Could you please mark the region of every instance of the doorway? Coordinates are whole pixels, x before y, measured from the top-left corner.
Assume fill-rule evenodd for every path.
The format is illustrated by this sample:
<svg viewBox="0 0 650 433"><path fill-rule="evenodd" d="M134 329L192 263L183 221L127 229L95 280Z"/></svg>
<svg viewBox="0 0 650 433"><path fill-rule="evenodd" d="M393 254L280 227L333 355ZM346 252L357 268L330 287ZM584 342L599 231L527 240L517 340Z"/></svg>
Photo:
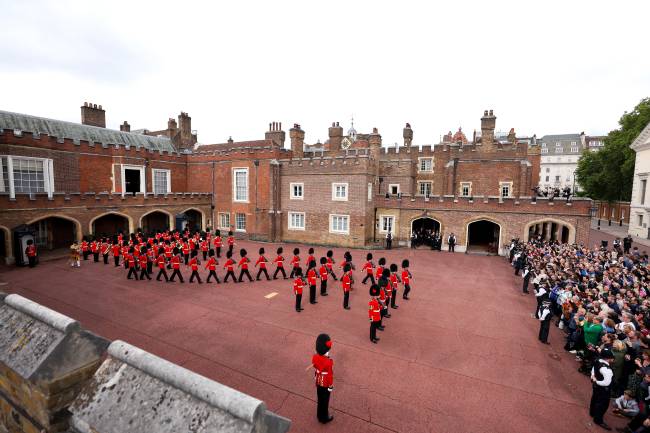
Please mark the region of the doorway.
<svg viewBox="0 0 650 433"><path fill-rule="evenodd" d="M470 223L468 226L468 231L467 252L489 254L498 254L499 249L500 229L499 225L490 221L484 220L480 220Z"/></svg>
<svg viewBox="0 0 650 433"><path fill-rule="evenodd" d="M440 223L435 219L428 217L422 217L412 221L411 226L411 246L416 247L422 245L432 246L436 234L441 235L440 230Z"/></svg>

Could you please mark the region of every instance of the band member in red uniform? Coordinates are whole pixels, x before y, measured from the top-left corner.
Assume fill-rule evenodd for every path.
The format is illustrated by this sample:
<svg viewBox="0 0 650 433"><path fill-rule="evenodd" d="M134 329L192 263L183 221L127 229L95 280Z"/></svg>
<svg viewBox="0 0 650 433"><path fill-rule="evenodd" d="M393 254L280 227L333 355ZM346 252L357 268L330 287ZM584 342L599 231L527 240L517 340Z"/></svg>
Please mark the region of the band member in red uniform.
<svg viewBox="0 0 650 433"><path fill-rule="evenodd" d="M277 249L277 256L273 261L276 265L277 266L274 274L273 280L277 279L277 275L280 271L282 274L284 279L287 279L286 273L283 265L284 261L284 257L282 256L283 250L282 246Z"/></svg>
<svg viewBox="0 0 650 433"><path fill-rule="evenodd" d="M30 268L34 268L36 266L37 250L37 249L32 239L28 239L26 243L25 253L28 259L28 264Z"/></svg>
<svg viewBox="0 0 650 433"><path fill-rule="evenodd" d="M314 252L314 248L309 248L308 252L308 256L306 261L305 264L306 267L309 267L312 261L316 262L315 261Z"/></svg>
<svg viewBox="0 0 650 433"><path fill-rule="evenodd" d="M391 308L395 309L400 308L395 304L397 296L398 284L401 280L397 274L398 270L397 264L390 264L390 270L391 272L389 277L392 288L392 292L391 296L390 303Z"/></svg>
<svg viewBox="0 0 650 433"><path fill-rule="evenodd" d="M376 269L376 280L378 281L381 277L383 273L384 267L386 263L386 259L382 257L382 258L379 259L377 268Z"/></svg>
<svg viewBox="0 0 650 433"><path fill-rule="evenodd" d="M349 297L351 285L351 278L350 274L351 270L349 264L346 264L344 268L344 273L341 278L342 288L344 293L344 297L343 304L344 309L348 310L350 309L349 304Z"/></svg>
<svg viewBox="0 0 650 433"><path fill-rule="evenodd" d="M99 262L100 247L100 243L97 239L93 239L93 240L90 245L92 254L93 254L93 261L95 262Z"/></svg>
<svg viewBox="0 0 650 433"><path fill-rule="evenodd" d="M171 259L171 263L173 271L170 277L170 281L173 282L176 275L178 276L181 283L184 283L183 277L180 271L180 267L182 259L181 258L180 251L176 246L173 250L173 255Z"/></svg>
<svg viewBox="0 0 650 433"><path fill-rule="evenodd" d="M220 234L220 230L216 230L215 232L214 245L216 252L216 254L217 258L220 258L222 245L222 238Z"/></svg>
<svg viewBox="0 0 650 433"><path fill-rule="evenodd" d="M237 278L235 277L234 270L235 262L232 258L232 254L231 250L226 252L226 257L227 259L224 265L224 269L228 269L224 278L224 283L226 283L227 282L229 277L231 276L234 282L237 283Z"/></svg>
<svg viewBox="0 0 650 433"><path fill-rule="evenodd" d="M312 365L315 370L315 378L317 393L317 418L319 422L325 424L331 422L334 417L329 414L329 405L330 395L333 389L333 361L329 356L332 345L329 335L325 334L320 334L316 340L316 353L312 358Z"/></svg>
<svg viewBox="0 0 650 433"><path fill-rule="evenodd" d="M86 238L84 238L81 243L81 249L84 261L88 259L88 256L90 252L89 244Z"/></svg>
<svg viewBox="0 0 650 433"><path fill-rule="evenodd" d="M349 273L350 283L350 290L353 290L353 285L355 281L353 276L352 271L356 269L353 263L352 262L352 257L350 252L347 250L344 254L344 259L341 263L341 267L344 269L348 265L350 269L348 273Z"/></svg>
<svg viewBox="0 0 650 433"><path fill-rule="evenodd" d="M190 246L186 238L184 238L182 244L182 251L184 259L185 265L189 265L190 251Z"/></svg>
<svg viewBox="0 0 650 433"><path fill-rule="evenodd" d="M289 278L293 278L295 274L296 268L297 270L300 266L300 259L299 254L300 252L298 248L294 248L293 252L294 256L291 260L292 268Z"/></svg>
<svg viewBox="0 0 650 433"><path fill-rule="evenodd" d="M135 252L133 248L130 248L128 253L125 255L124 259L128 269L127 278L127 279L131 279L132 274L136 281L138 278L136 267L136 259L134 253Z"/></svg>
<svg viewBox="0 0 650 433"><path fill-rule="evenodd" d="M102 239L101 249L101 253L103 257L103 261L105 265L108 264L109 253L111 252L111 246L108 238L103 238L105 239Z"/></svg>
<svg viewBox="0 0 650 433"><path fill-rule="evenodd" d="M293 284L293 288L295 296L295 308L298 313L304 309L301 306L302 295L303 293L304 282L302 278L302 271L299 267L292 272L295 276Z"/></svg>
<svg viewBox="0 0 650 433"><path fill-rule="evenodd" d="M128 265L127 256L129 255L129 251L130 249L129 245L124 244L122 247L121 252L121 256L122 254L125 269L128 269Z"/></svg>
<svg viewBox="0 0 650 433"><path fill-rule="evenodd" d="M114 238L114 242L111 248L114 260L114 263L115 267L119 267L120 250L121 248L117 240L115 239Z"/></svg>
<svg viewBox="0 0 650 433"><path fill-rule="evenodd" d="M228 251L232 254L234 247L235 243L235 239L232 231L229 231L227 240L228 246Z"/></svg>
<svg viewBox="0 0 650 433"><path fill-rule="evenodd" d="M371 298L368 304L369 306L370 333L370 338L371 342L376 344L380 340L376 335L381 319L381 311L379 303L377 297L379 294L379 288L376 284L372 284L369 293Z"/></svg>
<svg viewBox="0 0 650 433"><path fill-rule="evenodd" d="M326 254L327 258L327 263L326 265L330 274L336 282L337 278L333 271L334 260L333 259L333 252L332 250L328 250Z"/></svg>
<svg viewBox="0 0 650 433"><path fill-rule="evenodd" d="M384 269L381 277L378 282L378 284L380 291L379 299L381 307L381 314L382 320L379 329L383 331L383 317L391 318L391 316L388 310L387 302L391 292L392 292L391 284L389 279L390 275L389 269Z"/></svg>
<svg viewBox="0 0 650 433"><path fill-rule="evenodd" d="M317 280L316 263L314 259L309 263L309 267L307 273L307 281L309 286L310 296L310 304L317 304L316 297L316 278Z"/></svg>
<svg viewBox="0 0 650 433"><path fill-rule="evenodd" d="M167 263L167 269L172 269L172 264L173 252L174 248L172 245L170 240L166 240L164 250L165 248L165 256Z"/></svg>
<svg viewBox="0 0 650 433"><path fill-rule="evenodd" d="M261 274L264 273L266 277L267 281L269 281L270 277L267 270L266 265L268 261L264 255L265 251L265 249L260 247L259 252L259 257L255 264L256 267L259 266L259 269L256 278L257 282L258 280L259 282Z"/></svg>
<svg viewBox="0 0 650 433"><path fill-rule="evenodd" d="M207 259L209 248L209 244L208 240L204 239L200 241L200 248L202 252L203 256L203 260L206 261Z"/></svg>
<svg viewBox="0 0 650 433"><path fill-rule="evenodd" d="M408 295L411 289L410 285L410 281L413 277L409 270L409 260L405 258L402 262L402 281L404 288L403 299L409 300Z"/></svg>
<svg viewBox="0 0 650 433"><path fill-rule="evenodd" d="M151 277L153 274L153 267L156 261L157 256L156 255L156 247L153 245L149 245L146 247L147 261L147 272Z"/></svg>
<svg viewBox="0 0 650 433"><path fill-rule="evenodd" d="M189 264L190 267L192 272L189 281L191 283L192 283L195 277L197 279L199 284L202 284L202 281L198 272L199 263L200 263L197 256L195 256L190 259Z"/></svg>
<svg viewBox="0 0 650 433"><path fill-rule="evenodd" d="M142 246L140 250L140 254L138 258L139 262L140 270L140 280L144 280L142 279L146 278L151 281L151 278L147 271L148 269L148 261L149 257L147 253L146 247Z"/></svg>
<svg viewBox="0 0 650 433"><path fill-rule="evenodd" d="M319 269L319 274L321 282L320 293L321 296L328 296L327 291L328 269L326 265L327 264L327 260L325 257L321 257L320 262L321 265Z"/></svg>
<svg viewBox="0 0 650 433"><path fill-rule="evenodd" d="M367 279L368 280L369 278L371 282L371 286L375 284L375 280L373 274L373 269L374 265L372 261L373 256L372 253L368 253L367 256L367 260L362 269L366 271L366 275L362 281L362 284L366 284Z"/></svg>
<svg viewBox="0 0 650 433"><path fill-rule="evenodd" d="M158 250L158 256L156 260L157 265L159 269L156 279L157 281L161 281L160 280L161 275L164 276L166 282L170 282L165 268L166 267L165 250L162 246Z"/></svg>
<svg viewBox="0 0 650 433"><path fill-rule="evenodd" d="M247 256L247 252L245 249L241 249L240 252L240 256L241 258L237 266L241 268L241 269L238 281L241 282L243 281L243 276L245 275L249 278L249 282L253 281L252 277L248 269L248 264L250 260Z"/></svg>
<svg viewBox="0 0 650 433"><path fill-rule="evenodd" d="M205 268L209 270L209 274L206 280L208 284L213 276L217 283L221 283L216 273L216 267L218 264L218 262L215 257L215 253L213 249L212 248L209 252L209 258L205 266Z"/></svg>

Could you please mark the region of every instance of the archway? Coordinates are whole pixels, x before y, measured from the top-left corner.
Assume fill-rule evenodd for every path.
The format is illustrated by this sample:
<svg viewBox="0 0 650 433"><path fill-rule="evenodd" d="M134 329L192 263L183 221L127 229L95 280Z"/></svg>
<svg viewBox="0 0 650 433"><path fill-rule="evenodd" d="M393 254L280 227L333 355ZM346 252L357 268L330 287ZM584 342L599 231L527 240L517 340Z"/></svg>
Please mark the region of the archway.
<svg viewBox="0 0 650 433"><path fill-rule="evenodd" d="M500 245L500 225L491 221L482 219L469 223L467 227L467 252L494 254L498 254Z"/></svg>
<svg viewBox="0 0 650 433"><path fill-rule="evenodd" d="M527 241L531 239L541 237L542 240L551 241L556 241L562 243L575 243L576 231L574 226L568 222L552 218L544 218L527 224L524 231L524 241Z"/></svg>
<svg viewBox="0 0 650 433"><path fill-rule="evenodd" d="M130 223L129 218L124 215L112 212L98 216L92 219L90 223L90 232L96 236L112 236L120 232L127 234L130 233Z"/></svg>
<svg viewBox="0 0 650 433"><path fill-rule="evenodd" d="M159 210L152 210L141 217L139 225L143 232L150 233L158 231L162 231L166 230L170 228L170 221L172 217L170 214L165 211Z"/></svg>
<svg viewBox="0 0 650 433"><path fill-rule="evenodd" d="M201 211L191 208L184 211L183 213L185 216L187 222L186 227L192 232L197 231L201 231L203 227L203 216Z"/></svg>
<svg viewBox="0 0 650 433"><path fill-rule="evenodd" d="M59 216L46 216L39 219L33 220L27 224L35 234L34 239L35 243L39 249L48 250L52 250L62 248L67 248L78 239L78 235L80 232L80 226L79 222L70 218Z"/></svg>
<svg viewBox="0 0 650 433"><path fill-rule="evenodd" d="M11 234L10 230L6 227L0 225L0 260L6 264L10 264L13 259L12 246L11 238Z"/></svg>
<svg viewBox="0 0 650 433"><path fill-rule="evenodd" d="M424 245L431 246L435 234L441 234L441 226L440 222L430 217L420 217L411 221L411 235L410 233L411 246L415 246Z"/></svg>

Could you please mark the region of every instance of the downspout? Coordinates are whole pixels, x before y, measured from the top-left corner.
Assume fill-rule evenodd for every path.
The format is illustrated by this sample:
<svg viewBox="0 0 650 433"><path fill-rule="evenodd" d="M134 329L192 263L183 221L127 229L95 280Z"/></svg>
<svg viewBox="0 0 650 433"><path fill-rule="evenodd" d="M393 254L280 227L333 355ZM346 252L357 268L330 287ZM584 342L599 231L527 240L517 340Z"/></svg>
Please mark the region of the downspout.
<svg viewBox="0 0 650 433"><path fill-rule="evenodd" d="M212 161L212 171L211 175L212 179L211 185L212 183L211 205L211 220L212 230L215 230L216 225L215 214L215 161Z"/></svg>

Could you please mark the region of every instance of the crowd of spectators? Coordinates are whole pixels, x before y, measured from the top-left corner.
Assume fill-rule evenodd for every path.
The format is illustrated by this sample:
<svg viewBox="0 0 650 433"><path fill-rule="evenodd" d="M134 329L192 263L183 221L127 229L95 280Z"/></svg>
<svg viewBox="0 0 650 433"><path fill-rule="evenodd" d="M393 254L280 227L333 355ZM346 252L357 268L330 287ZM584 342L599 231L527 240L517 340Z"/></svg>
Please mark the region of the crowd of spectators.
<svg viewBox="0 0 650 433"><path fill-rule="evenodd" d="M613 372L611 383L607 387L611 397L610 412L619 417L629 418L628 426L618 431L640 433L650 433L650 269L646 252L631 246L631 242L616 242L608 249L606 243L592 247L544 241L541 236L524 243L514 239L510 244L509 259L515 269L515 274L523 276L523 293L529 293L531 287L537 299L537 307L533 316L540 321L540 341L548 344L548 328L544 333L544 321L561 329L565 338L564 350L576 356L578 371L590 377L595 383L593 366L605 359ZM595 422L609 430L607 424Z"/></svg>

